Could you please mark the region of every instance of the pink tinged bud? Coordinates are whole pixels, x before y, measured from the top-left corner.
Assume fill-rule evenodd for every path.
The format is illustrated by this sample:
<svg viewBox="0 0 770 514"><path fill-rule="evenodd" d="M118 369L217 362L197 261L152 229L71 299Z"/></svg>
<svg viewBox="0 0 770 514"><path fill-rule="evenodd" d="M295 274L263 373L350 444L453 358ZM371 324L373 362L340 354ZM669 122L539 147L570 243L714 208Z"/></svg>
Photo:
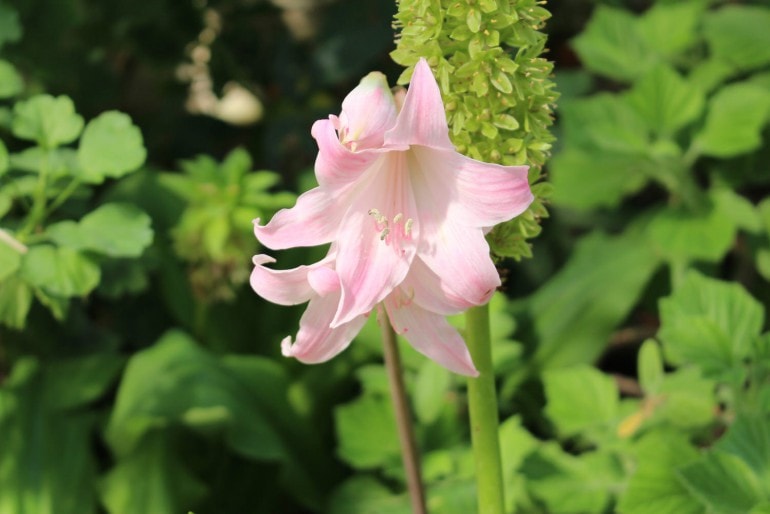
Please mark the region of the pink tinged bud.
<svg viewBox="0 0 770 514"><path fill-rule="evenodd" d="M264 267L274 261L266 256L255 256L251 284L255 291L269 301L286 305L309 302L294 343L289 337L282 342L282 353L308 363L326 361L347 347L374 308L383 304L394 327L419 351L451 370L468 376L477 374L460 334L446 322L444 317L487 302L500 283L483 234L488 228L521 214L533 200L528 183L526 166L511 167L479 162L457 153L451 143L439 89L424 59L416 65L408 92L392 94L382 74L372 72L345 98L340 115L316 122L311 131L320 148L314 169L320 186L300 196L294 208L282 210L264 227L255 219L255 236L267 247L277 249L333 243L329 254L316 264L283 271Z"/></svg>

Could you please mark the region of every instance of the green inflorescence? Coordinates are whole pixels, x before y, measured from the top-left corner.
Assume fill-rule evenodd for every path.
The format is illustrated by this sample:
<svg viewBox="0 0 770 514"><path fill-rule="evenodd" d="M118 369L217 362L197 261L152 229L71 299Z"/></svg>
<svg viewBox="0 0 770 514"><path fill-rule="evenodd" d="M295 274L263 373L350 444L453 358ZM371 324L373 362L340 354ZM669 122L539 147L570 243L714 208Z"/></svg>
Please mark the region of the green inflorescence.
<svg viewBox="0 0 770 514"><path fill-rule="evenodd" d="M558 97L551 79L553 64L540 56L545 52L546 35L540 31L550 14L542 5L546 2L530 0L399 0L395 26L398 30L397 47L391 54L395 62L407 67L399 79L399 83L407 83L419 58L425 56L436 75L444 98L452 140L460 152L476 159L508 165L530 164L529 178L536 199L526 212L512 221L497 226L487 237L495 255L519 259L532 256L527 240L540 234L540 219L548 215L544 203L550 191L550 184L541 182L543 165L549 156L554 137L549 130L552 123L554 103Z"/></svg>

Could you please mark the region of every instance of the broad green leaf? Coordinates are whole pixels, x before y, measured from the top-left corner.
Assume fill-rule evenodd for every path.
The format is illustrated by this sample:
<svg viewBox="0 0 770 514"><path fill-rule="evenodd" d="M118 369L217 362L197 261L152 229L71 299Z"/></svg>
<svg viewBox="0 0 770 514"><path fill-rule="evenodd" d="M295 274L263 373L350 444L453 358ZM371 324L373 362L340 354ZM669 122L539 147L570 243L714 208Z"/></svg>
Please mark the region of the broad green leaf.
<svg viewBox="0 0 770 514"><path fill-rule="evenodd" d="M755 506L748 514L770 514L770 501L766 502L763 502Z"/></svg>
<svg viewBox="0 0 770 514"><path fill-rule="evenodd" d="M745 414L739 415L730 427L726 435L718 441L717 448L721 451L736 456L749 465L757 477L765 498L770 500L770 416L766 413L757 413L749 415Z"/></svg>
<svg viewBox="0 0 770 514"><path fill-rule="evenodd" d="M10 164L13 169L27 172L35 174L39 173L41 169L45 169L50 178L70 177L76 174L79 166L75 151L70 148L45 149L38 146L25 149L10 156Z"/></svg>
<svg viewBox="0 0 770 514"><path fill-rule="evenodd" d="M705 6L702 2L679 2L681 3L668 4L656 3L641 16L638 21L639 32L647 45L665 58L671 60L697 43L698 39L697 28Z"/></svg>
<svg viewBox="0 0 770 514"><path fill-rule="evenodd" d="M7 98L15 96L21 92L23 88L23 80L14 67L9 62L0 59L0 98Z"/></svg>
<svg viewBox="0 0 770 514"><path fill-rule="evenodd" d="M74 411L70 412L57 411L46 400L51 398L62 383L37 362L31 359L22 359L16 362L11 375L0 389L0 438L3 442L3 450L0 454L0 514L96 514L97 507L93 484L96 479L96 468L92 444L94 418L90 413Z"/></svg>
<svg viewBox="0 0 770 514"><path fill-rule="evenodd" d="M691 497L687 490L676 478L676 468L697 460L698 453L690 444L685 436L675 432L653 431L643 437L636 445L637 466L625 490L619 498L618 511L627 514L705 514L705 510L696 500Z"/></svg>
<svg viewBox="0 0 770 514"><path fill-rule="evenodd" d="M734 222L737 227L752 233L761 232L763 226L761 216L759 211L752 202L745 197L738 194L731 189L725 188L713 189L710 196L716 204L716 208L719 213Z"/></svg>
<svg viewBox="0 0 770 514"><path fill-rule="evenodd" d="M632 14L627 11L603 5L598 5L584 31L572 41L572 45L578 54L584 66L590 70L605 76L622 81L631 81L645 74L657 60L654 51L641 32L639 22Z"/></svg>
<svg viewBox="0 0 770 514"><path fill-rule="evenodd" d="M20 249L12 246L4 239L13 237L1 229L0 229L0 283L8 277L12 275L20 268L21 262L21 254Z"/></svg>
<svg viewBox="0 0 770 514"><path fill-rule="evenodd" d="M649 181L649 171L653 163L645 158L632 155L574 149L565 149L554 156L550 163L551 180L554 186L553 200L555 205L573 208L584 211L602 207L616 207L626 196L639 192Z"/></svg>
<svg viewBox="0 0 770 514"><path fill-rule="evenodd" d="M622 236L612 237L596 232L583 238L574 251L568 263L530 298L526 305L533 318L538 345L534 358L541 365L547 368L582 363L591 363L604 349L611 334L629 313L660 263L636 229L629 227Z"/></svg>
<svg viewBox="0 0 770 514"><path fill-rule="evenodd" d="M727 6L706 14L704 21L704 35L713 55L737 68L744 70L750 70L762 67L770 62L770 33L767 29L770 24L770 11L766 7L741 5Z"/></svg>
<svg viewBox="0 0 770 514"><path fill-rule="evenodd" d="M761 145L761 131L770 118L770 92L754 84L738 83L721 88L709 101L705 126L695 137L694 143L701 153L711 156L725 158L753 151Z"/></svg>
<svg viewBox="0 0 770 514"><path fill-rule="evenodd" d="M662 258L670 262L685 263L697 260L712 262L721 260L734 243L736 235L736 224L719 209L720 205L712 202L703 212L693 212L682 207L667 207L654 214L647 228L648 241L654 251Z"/></svg>
<svg viewBox="0 0 770 514"><path fill-rule="evenodd" d="M328 514L408 514L412 513L408 497L404 494L395 495L383 484L371 476L361 475L356 475L342 483L330 496Z"/></svg>
<svg viewBox="0 0 770 514"><path fill-rule="evenodd" d="M132 122L128 115L115 111L108 111L91 120L86 127L80 142L78 150L78 159L80 163L82 174L81 179L86 182L97 184L103 182L107 177L117 178L137 169L145 162L146 153L141 132Z"/></svg>
<svg viewBox="0 0 770 514"><path fill-rule="evenodd" d="M700 459L680 468L678 472L678 478L692 496L696 499L705 507L709 513L718 514L740 514L748 512L764 499L759 481L746 462L734 455L717 451L712 451Z"/></svg>
<svg viewBox="0 0 770 514"><path fill-rule="evenodd" d="M136 294L146 290L150 280L147 265L140 259L108 259L101 263L101 280L98 287L98 291L101 295L113 298L117 298L129 294Z"/></svg>
<svg viewBox="0 0 770 514"><path fill-rule="evenodd" d="M730 65L716 58L711 58L699 62L691 69L688 77L689 83L696 84L705 93L710 93L732 76L735 75L735 69Z"/></svg>
<svg viewBox="0 0 770 514"><path fill-rule="evenodd" d="M500 452L504 474L511 474L520 468L526 457L539 446L540 442L528 431L522 426L520 417L514 416L502 422L499 429L500 448Z"/></svg>
<svg viewBox="0 0 770 514"><path fill-rule="evenodd" d="M222 433L227 443L237 451L251 458L263 460L281 460L286 454L286 444L275 423L271 410L245 387L240 377L196 345L186 334L170 330L153 347L135 354L128 363L106 431L107 442L119 456L128 455L139 446L142 438L155 427L183 424L204 434ZM274 400L284 397L279 387Z"/></svg>
<svg viewBox="0 0 770 514"><path fill-rule="evenodd" d="M451 378L450 372L443 367L430 360L426 359L421 366L418 372L414 386L413 399L414 397L414 406L417 417L422 423L428 424L436 420L447 403L447 396L450 392Z"/></svg>
<svg viewBox="0 0 770 514"><path fill-rule="evenodd" d="M109 471L99 484L99 491L102 502L110 514L137 514L181 512L204 496L207 490L205 485L182 465L181 460L172 452L172 441L164 433L152 433L143 438L140 443L132 452L119 458L116 466Z"/></svg>
<svg viewBox="0 0 770 514"><path fill-rule="evenodd" d="M718 406L714 392L716 388L715 382L703 377L699 368L692 366L685 366L665 375L658 396L654 397L654 412L653 419L675 427L688 430L703 428L714 422Z"/></svg>
<svg viewBox="0 0 770 514"><path fill-rule="evenodd" d="M345 462L358 469L366 469L378 467L397 460L400 454L393 409L388 397L383 395L365 394L352 402L336 407L334 414L338 445L337 453Z"/></svg>
<svg viewBox="0 0 770 514"><path fill-rule="evenodd" d="M4 2L0 4L0 49L6 42L16 42L22 37L22 28L19 22L19 17L17 12L11 6Z"/></svg>
<svg viewBox="0 0 770 514"><path fill-rule="evenodd" d="M46 291L51 294L66 297L86 295L97 286L100 276L98 265L92 260L78 251L65 247L56 247L49 245L31 246L22 259L21 275L27 282Z"/></svg>
<svg viewBox="0 0 770 514"><path fill-rule="evenodd" d="M556 427L561 437L568 437L578 435L585 435L596 441L613 429L618 420L619 404L619 392L612 378L593 368L586 366L548 370L543 375L543 381L547 403L545 409L546 414Z"/></svg>
<svg viewBox="0 0 770 514"><path fill-rule="evenodd" d="M549 444L544 446L536 453L528 458L525 463L524 472L527 477L535 477L529 480L529 485L532 492L546 507L549 514L571 514L587 512L605 512L612 497L623 482L623 473L621 464L614 455L598 451L589 452L576 456L565 453L556 445Z"/></svg>
<svg viewBox="0 0 770 514"><path fill-rule="evenodd" d="M742 360L748 353L754 340L759 336L765 317L763 306L747 293L740 284L723 282L705 277L691 270L686 276L682 284L678 286L672 295L660 301L661 328L658 336L663 340L665 353L670 361L675 364L693 363L699 365L708 373L718 373L742 367Z"/></svg>
<svg viewBox="0 0 770 514"><path fill-rule="evenodd" d="M121 356L109 353L98 353L87 356L67 358L54 361L46 366L46 402L50 409L63 410L74 409L96 400L105 394L108 387L114 382L123 366L124 360Z"/></svg>
<svg viewBox="0 0 770 514"><path fill-rule="evenodd" d="M577 145L585 149L594 149L606 152L633 154L643 154L647 152L650 143L649 130L644 118L624 96L606 93L602 93L587 98L575 99L565 103L561 108L566 139L571 146Z"/></svg>
<svg viewBox="0 0 770 514"><path fill-rule="evenodd" d="M636 83L626 97L628 101L645 121L650 129L662 136L672 136L679 130L699 117L704 107L704 98L702 92L696 87L686 81L673 69L666 65L661 65L654 68Z"/></svg>
<svg viewBox="0 0 770 514"><path fill-rule="evenodd" d="M4 279L0 285L0 323L15 329L21 329L25 327L27 314L31 305L33 296L32 291L28 284L17 275L13 275Z"/></svg>
<svg viewBox="0 0 770 514"><path fill-rule="evenodd" d="M649 339L642 344L639 350L638 359L638 373L640 385L646 395L654 395L659 392L664 380L664 370L662 357L660 348L655 340Z"/></svg>
<svg viewBox="0 0 770 514"><path fill-rule="evenodd" d="M91 251L112 257L139 257L151 243L153 236L150 217L132 204L110 203L101 206L83 217L79 222L65 221L48 226L47 233L57 244L77 250Z"/></svg>
<svg viewBox="0 0 770 514"><path fill-rule="evenodd" d="M14 105L14 116L12 124L12 131L18 138L35 141L46 150L74 141L80 134L83 128L83 118L76 113L72 100L66 96L53 97L49 95L37 95L27 100L18 102Z"/></svg>

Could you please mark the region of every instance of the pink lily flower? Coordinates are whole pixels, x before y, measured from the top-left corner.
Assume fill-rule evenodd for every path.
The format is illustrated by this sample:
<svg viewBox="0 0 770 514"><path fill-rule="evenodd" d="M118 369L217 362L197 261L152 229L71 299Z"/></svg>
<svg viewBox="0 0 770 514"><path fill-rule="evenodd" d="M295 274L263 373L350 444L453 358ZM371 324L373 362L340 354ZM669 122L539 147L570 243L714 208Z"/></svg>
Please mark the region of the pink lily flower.
<svg viewBox="0 0 770 514"><path fill-rule="evenodd" d="M314 167L319 186L301 195L293 208L279 211L265 227L255 220L255 235L264 246L274 249L332 244L327 257L312 265L281 271L263 266L275 260L265 255L255 256L251 284L257 293L271 302L287 305L309 302L294 343L289 336L282 343L283 354L310 363L326 361L345 349L363 325L369 313L381 304L396 332L404 336L414 348L454 372L473 376L478 375L462 337L444 317L487 302L501 282L484 235L490 227L521 214L533 200L527 179L528 166L505 166L483 163L459 154L451 143L439 88L424 58L415 67L408 92L392 94L382 73L370 73L343 101L341 115L316 122L311 130L320 150Z"/></svg>

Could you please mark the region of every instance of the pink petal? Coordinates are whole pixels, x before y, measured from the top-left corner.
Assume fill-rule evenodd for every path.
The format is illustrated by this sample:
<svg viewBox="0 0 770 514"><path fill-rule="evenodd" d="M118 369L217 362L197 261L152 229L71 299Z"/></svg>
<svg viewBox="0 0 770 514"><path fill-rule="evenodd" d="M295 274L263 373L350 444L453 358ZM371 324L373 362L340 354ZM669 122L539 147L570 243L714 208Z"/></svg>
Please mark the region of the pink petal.
<svg viewBox="0 0 770 514"><path fill-rule="evenodd" d="M275 270L265 267L263 264L274 263L275 259L269 256L261 254L254 257L253 262L255 266L250 277L250 285L257 294L271 302L283 305L294 305L306 302L316 294L308 281L308 273L319 268L323 269L333 261L333 255L327 256L322 260L310 266L301 266L287 270Z"/></svg>
<svg viewBox="0 0 770 514"><path fill-rule="evenodd" d="M285 338L281 344L283 356L294 357L304 363L315 363L327 361L345 349L361 329L366 321L366 316L360 316L335 328L330 328L330 323L336 310L339 299L339 294L333 294L323 297L313 296L300 321L300 327L296 337L296 341L292 344L291 337Z"/></svg>
<svg viewBox="0 0 770 514"><path fill-rule="evenodd" d="M421 216L423 223L423 235L417 259L421 259L430 270L438 276L442 294L447 297L450 304L455 305L481 305L487 303L500 283L499 275L489 255L489 248L481 229L461 226L451 223L437 224L427 216Z"/></svg>
<svg viewBox="0 0 770 514"><path fill-rule="evenodd" d="M408 221L417 212L403 153L393 153L380 162L381 168L369 170L371 174L370 182L361 185L361 189L342 221L338 237L338 250L336 266L342 289L341 301L332 326L336 326L368 312L391 292L405 277L416 251L416 242L419 238L419 228ZM387 230L384 223L377 224L376 218L380 216L387 220Z"/></svg>
<svg viewBox="0 0 770 514"><path fill-rule="evenodd" d="M338 275L335 271L327 267L322 266L310 270L307 275L307 279L310 286L319 296L326 296L340 290L340 284Z"/></svg>
<svg viewBox="0 0 770 514"><path fill-rule="evenodd" d="M369 148L380 148L383 144L385 132L395 124L397 116L397 110L395 101L387 82L386 76L379 72L372 72L362 79L359 85L350 92L342 102L342 111L339 117L342 132L339 139L344 143L351 143L351 150L359 150Z"/></svg>
<svg viewBox="0 0 770 514"><path fill-rule="evenodd" d="M254 231L257 238L262 244L272 249L282 249L306 246L314 246L328 243L335 238L338 226L344 210L338 206L337 202L343 200L342 195L336 197L321 188L314 188L301 195L297 200L295 206L289 209L283 209L276 213L267 225L259 226L259 219L255 220Z"/></svg>
<svg viewBox="0 0 770 514"><path fill-rule="evenodd" d="M412 262L409 272L399 287L405 297L411 298L414 303L427 310L442 315L451 315L460 313L475 305L475 304L451 291L449 295L442 290L441 279L420 259L419 253Z"/></svg>
<svg viewBox="0 0 770 514"><path fill-rule="evenodd" d="M446 218L459 224L472 227L490 227L513 218L525 211L534 199L529 186L527 176L528 166L505 166L480 162L464 156L454 151L428 148L414 148L410 152L419 171L414 181L415 193L418 202L434 202L432 210L438 214L445 213Z"/></svg>
<svg viewBox="0 0 770 514"><path fill-rule="evenodd" d="M438 85L425 58L419 60L414 69L409 88L395 126L385 134L385 145L390 146L418 145L455 150L449 138L445 111Z"/></svg>
<svg viewBox="0 0 770 514"><path fill-rule="evenodd" d="M332 120L317 120L312 127L312 136L316 139L319 149L315 164L315 172L317 180L322 186L335 187L343 186L357 180L366 169L377 159L381 157L381 153L369 151L354 152L340 142Z"/></svg>
<svg viewBox="0 0 770 514"><path fill-rule="evenodd" d="M392 325L397 333L403 336L415 349L449 370L459 374L470 376L479 376L466 345L462 338L456 329L450 325L442 315L431 313L414 304L402 304L398 296L394 295L385 302L386 309Z"/></svg>

